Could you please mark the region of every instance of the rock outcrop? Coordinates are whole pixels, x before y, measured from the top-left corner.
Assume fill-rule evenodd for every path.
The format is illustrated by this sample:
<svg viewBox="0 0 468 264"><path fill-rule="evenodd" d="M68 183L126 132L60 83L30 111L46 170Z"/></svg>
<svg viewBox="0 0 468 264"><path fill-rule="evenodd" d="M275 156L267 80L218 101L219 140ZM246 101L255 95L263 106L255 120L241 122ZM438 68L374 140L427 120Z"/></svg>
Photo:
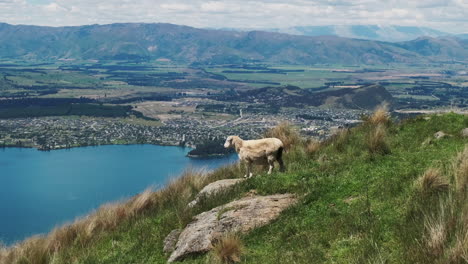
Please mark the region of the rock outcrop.
<svg viewBox="0 0 468 264"><path fill-rule="evenodd" d="M435 133L434 136L435 139L441 139L447 137L448 135L442 131L439 131Z"/></svg>
<svg viewBox="0 0 468 264"><path fill-rule="evenodd" d="M468 138L468 128L466 128L461 131L461 136L464 138Z"/></svg>
<svg viewBox="0 0 468 264"><path fill-rule="evenodd" d="M225 179L223 180L216 181L214 182L209 184L202 189L193 201L192 201L187 205L190 207L194 207L199 201L201 197L208 197L216 194L231 187L244 180L245 179Z"/></svg>
<svg viewBox="0 0 468 264"><path fill-rule="evenodd" d="M209 211L197 215L191 223L183 230L178 239L175 249L172 253L168 261L173 262L182 259L190 254L207 252L211 249L212 243L226 233L231 232L240 232L245 233L255 228L268 224L279 216L281 212L296 202L297 198L291 194L278 194L267 196L249 196L215 208Z"/></svg>
<svg viewBox="0 0 468 264"><path fill-rule="evenodd" d="M166 253L170 253L174 251L175 249L175 247L181 232L183 231L179 229L174 229L176 230L172 230L169 234L164 240L164 246L163 251Z"/></svg>

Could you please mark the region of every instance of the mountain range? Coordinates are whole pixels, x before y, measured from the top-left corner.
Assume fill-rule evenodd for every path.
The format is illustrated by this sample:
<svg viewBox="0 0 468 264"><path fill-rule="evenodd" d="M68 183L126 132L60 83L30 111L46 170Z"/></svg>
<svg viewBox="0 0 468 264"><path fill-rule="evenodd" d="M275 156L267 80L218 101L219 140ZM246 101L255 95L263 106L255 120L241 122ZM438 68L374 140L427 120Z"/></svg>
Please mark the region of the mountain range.
<svg viewBox="0 0 468 264"><path fill-rule="evenodd" d="M247 32L203 29L169 24L155 24L133 23L68 27L49 27L2 24L0 26L0 58L37 60L82 59L112 60L117 59L171 60L176 62L198 64L213 64L259 62L291 64L365 64L402 63L421 63L447 61L468 61L468 40L454 37L422 37L415 40L396 43L329 36L303 36L261 31L253 31Z"/></svg>
<svg viewBox="0 0 468 264"><path fill-rule="evenodd" d="M324 35L363 39L383 41L393 42L406 41L412 40L421 37L442 37L451 36L451 34L430 28L425 27L407 26L387 25L389 26L379 25L328 25L324 26L299 26L283 28L269 28L261 29L262 31L309 36L320 36ZM252 31L252 29L230 29L236 31Z"/></svg>

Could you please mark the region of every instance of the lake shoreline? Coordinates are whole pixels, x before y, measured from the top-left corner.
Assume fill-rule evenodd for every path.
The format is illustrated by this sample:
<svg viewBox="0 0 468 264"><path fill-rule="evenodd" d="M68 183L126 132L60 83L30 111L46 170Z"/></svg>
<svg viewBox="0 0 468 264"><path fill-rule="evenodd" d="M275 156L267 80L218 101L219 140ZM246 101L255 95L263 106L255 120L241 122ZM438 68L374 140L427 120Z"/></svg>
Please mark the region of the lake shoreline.
<svg viewBox="0 0 468 264"><path fill-rule="evenodd" d="M188 146L184 146L179 144L161 143L163 144L143 143L111 143L109 144L83 145L67 147L57 147L49 149L43 149L37 146L20 146L12 145L0 146L0 149L18 148L27 149L35 149L41 152L46 152L58 150L71 149L90 147L109 146L122 146L143 145L162 146L179 147L185 149L194 150L195 148ZM215 154L199 155L187 154L186 157L193 159L217 159L230 156L235 153L229 153L227 154Z"/></svg>
<svg viewBox="0 0 468 264"><path fill-rule="evenodd" d="M71 149L81 148L88 147L111 146L121 146L142 145L163 146L179 147L183 148L192 149L194 149L188 146L183 146L179 144L161 143L156 144L154 143L111 143L107 144L85 145L70 146L68 147L56 147L48 149L44 149L38 146L34 146L14 145L4 145L0 146L0 149L18 148L29 149L35 149L41 152L45 152L58 150Z"/></svg>

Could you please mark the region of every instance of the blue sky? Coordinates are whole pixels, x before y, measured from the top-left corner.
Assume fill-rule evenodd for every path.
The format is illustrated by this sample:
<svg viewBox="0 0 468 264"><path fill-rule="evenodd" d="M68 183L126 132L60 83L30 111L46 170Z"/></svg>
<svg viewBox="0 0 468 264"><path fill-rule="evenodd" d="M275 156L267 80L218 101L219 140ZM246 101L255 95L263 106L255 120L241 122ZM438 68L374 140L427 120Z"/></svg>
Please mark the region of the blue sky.
<svg viewBox="0 0 468 264"><path fill-rule="evenodd" d="M452 33L468 33L468 0L292 0L288 1L270 0L227 0L213 1L191 0L15 0L0 0L0 22L15 24L26 24L56 26L93 24L105 24L119 22L163 22L200 27L220 28L224 27L239 28L281 28L293 26L322 25L340 25L363 24L392 25L423 26L430 27Z"/></svg>

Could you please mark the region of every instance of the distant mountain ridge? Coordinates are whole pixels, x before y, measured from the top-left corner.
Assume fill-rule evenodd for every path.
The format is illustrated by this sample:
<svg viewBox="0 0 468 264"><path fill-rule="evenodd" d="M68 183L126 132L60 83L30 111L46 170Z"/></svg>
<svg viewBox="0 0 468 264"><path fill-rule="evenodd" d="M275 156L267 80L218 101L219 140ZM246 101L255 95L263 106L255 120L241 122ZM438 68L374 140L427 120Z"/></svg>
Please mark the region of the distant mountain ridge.
<svg viewBox="0 0 468 264"><path fill-rule="evenodd" d="M468 61L468 41L456 38L426 38L408 42L392 43L327 36L310 37L258 31L244 32L200 29L170 24L156 24L128 23L124 24L94 25L71 27L49 27L0 24L0 58L14 58L39 60L82 59L112 60L119 59L142 59L146 60L163 59L182 63L213 64L257 62L293 64L313 64L317 63L332 64L379 64L397 62L411 63L455 60ZM421 45L426 48L421 50Z"/></svg>
<svg viewBox="0 0 468 264"><path fill-rule="evenodd" d="M392 42L407 41L422 37L439 37L450 36L451 34L430 28L426 27L406 26L391 25L387 26L379 25L327 25L325 26L299 26L283 28L270 28L260 29L269 32L284 33L289 34L309 36L321 36L325 35L334 36L372 40ZM244 31L251 31L251 29L240 29Z"/></svg>

